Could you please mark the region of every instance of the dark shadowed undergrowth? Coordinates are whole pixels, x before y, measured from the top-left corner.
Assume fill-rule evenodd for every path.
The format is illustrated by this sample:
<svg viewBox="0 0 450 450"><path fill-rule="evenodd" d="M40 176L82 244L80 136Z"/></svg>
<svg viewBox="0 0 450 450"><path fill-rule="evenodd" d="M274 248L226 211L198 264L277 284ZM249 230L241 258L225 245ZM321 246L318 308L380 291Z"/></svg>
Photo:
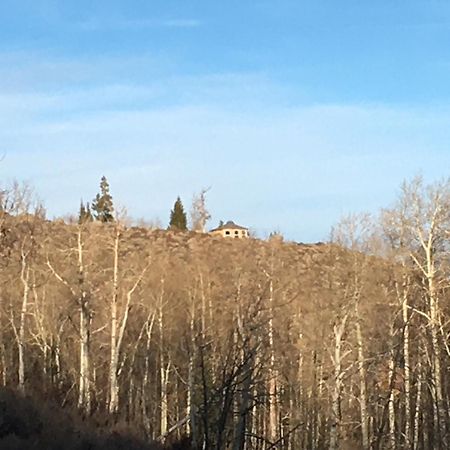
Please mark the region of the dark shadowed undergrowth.
<svg viewBox="0 0 450 450"><path fill-rule="evenodd" d="M137 437L137 433L129 427L119 424L100 423L96 420L81 417L76 411L62 408L57 405L47 401L38 400L28 396L23 396L13 390L5 389L0 389L0 450L187 450L191 449L188 439L162 447L159 443L145 442Z"/></svg>

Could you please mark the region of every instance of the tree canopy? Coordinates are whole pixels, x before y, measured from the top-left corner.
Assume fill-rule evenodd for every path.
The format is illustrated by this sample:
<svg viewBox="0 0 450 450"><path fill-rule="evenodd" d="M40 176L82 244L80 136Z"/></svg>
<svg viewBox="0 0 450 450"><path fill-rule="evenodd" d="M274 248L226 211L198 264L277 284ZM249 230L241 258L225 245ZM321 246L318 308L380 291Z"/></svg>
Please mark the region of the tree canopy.
<svg viewBox="0 0 450 450"><path fill-rule="evenodd" d="M89 202L83 203L85 202L81 201L80 206L78 222L80 225L88 222L92 222L93 220L91 209Z"/></svg>
<svg viewBox="0 0 450 450"><path fill-rule="evenodd" d="M184 231L187 230L187 219L185 211L182 203L180 197L177 197L177 199L171 212L170 216L169 229L172 229Z"/></svg>
<svg viewBox="0 0 450 450"><path fill-rule="evenodd" d="M98 193L92 203L92 211L94 212L94 216L95 220L105 223L114 221L114 209L112 195L111 197L109 184L105 176L102 176L100 184L100 193Z"/></svg>

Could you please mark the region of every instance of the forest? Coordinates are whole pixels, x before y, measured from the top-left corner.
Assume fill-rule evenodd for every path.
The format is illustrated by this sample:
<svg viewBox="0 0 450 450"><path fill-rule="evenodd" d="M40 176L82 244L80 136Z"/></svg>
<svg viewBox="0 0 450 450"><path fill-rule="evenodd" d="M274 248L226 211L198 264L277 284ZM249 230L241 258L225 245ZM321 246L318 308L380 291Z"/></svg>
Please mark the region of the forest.
<svg viewBox="0 0 450 450"><path fill-rule="evenodd" d="M197 231L171 226L167 229L131 225L107 212L112 200L105 183L93 206L81 204L79 220L46 219L44 209L21 184L1 190L0 200L0 449L155 449L166 448L220 450L448 449L450 445L450 314L449 291L450 269L450 180L427 184L419 176L402 184L396 202L376 214L354 214L345 217L332 228L327 243L307 244L286 241L277 233L266 239L226 239L202 232L207 215L204 193L197 199Z"/></svg>

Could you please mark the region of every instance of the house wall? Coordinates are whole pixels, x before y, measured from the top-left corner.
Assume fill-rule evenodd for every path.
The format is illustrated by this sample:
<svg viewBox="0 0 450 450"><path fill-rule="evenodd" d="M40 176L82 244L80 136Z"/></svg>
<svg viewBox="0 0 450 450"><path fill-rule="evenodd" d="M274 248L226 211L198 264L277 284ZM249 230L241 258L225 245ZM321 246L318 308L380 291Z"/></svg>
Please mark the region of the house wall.
<svg viewBox="0 0 450 450"><path fill-rule="evenodd" d="M216 230L211 232L212 235L225 237L244 238L248 238L248 231L246 230L229 229L225 228L226 229Z"/></svg>

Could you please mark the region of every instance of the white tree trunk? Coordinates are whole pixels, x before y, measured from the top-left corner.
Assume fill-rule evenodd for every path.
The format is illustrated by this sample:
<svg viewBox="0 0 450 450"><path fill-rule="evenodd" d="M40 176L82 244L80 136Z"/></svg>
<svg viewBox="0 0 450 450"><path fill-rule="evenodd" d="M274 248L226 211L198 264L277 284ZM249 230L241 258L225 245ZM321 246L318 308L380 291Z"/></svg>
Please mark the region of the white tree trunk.
<svg viewBox="0 0 450 450"><path fill-rule="evenodd" d="M269 414L268 437L271 442L275 442L277 440L278 430L278 420L276 404L277 402L277 374L275 364L274 336L273 323L273 282L270 278L269 285L269 325L268 323L269 328L268 332L270 357L269 366L269 384L268 388L269 400Z"/></svg>
<svg viewBox="0 0 450 450"><path fill-rule="evenodd" d="M119 252L120 234L119 228L117 228L114 242L113 253L114 257L113 261L113 289L110 308L110 355L109 378L109 385L110 389L109 396L109 413L112 414L117 413L119 406L118 364L118 353L117 342L118 324L117 313L118 291Z"/></svg>
<svg viewBox="0 0 450 450"><path fill-rule="evenodd" d="M164 288L165 284L164 279L161 279L161 290L159 298L158 317L159 334L160 340L159 344L160 348L159 351L160 361L159 360L160 369L160 435L163 441L168 429L168 407L167 386L170 367L170 363L166 364L164 356L164 321L163 310Z"/></svg>
<svg viewBox="0 0 450 450"><path fill-rule="evenodd" d="M1 355L2 375L1 377L3 386L6 386L7 380L7 371L5 353L5 348L3 344L1 344L0 349Z"/></svg>
<svg viewBox="0 0 450 450"><path fill-rule="evenodd" d="M394 397L393 380L395 376L394 371L394 367L393 354L389 361L389 382L390 386L389 399L388 409L389 427L389 450L396 450L395 421L395 407L394 402L395 398Z"/></svg>
<svg viewBox="0 0 450 450"><path fill-rule="evenodd" d="M411 381L409 341L409 328L408 305L408 295L406 289L406 285L403 288L404 295L402 305L403 327L404 327L403 336L403 345L405 376L404 375L405 398L405 448L410 448L411 444L411 422L412 418L411 411Z"/></svg>
<svg viewBox="0 0 450 450"><path fill-rule="evenodd" d="M343 337L348 316L347 313L340 321L339 325L335 324L333 329L334 333L334 356L332 356L334 371L333 384L331 390L331 420L330 435L329 450L339 450L339 443L341 420L341 413L340 409L341 399L342 381L344 374L342 368L342 361L343 357L342 352Z"/></svg>
<svg viewBox="0 0 450 450"><path fill-rule="evenodd" d="M78 406L88 415L91 409L91 391L90 368L90 329L91 321L88 294L85 289L83 253L83 247L81 226L78 231L77 241L78 245L78 268L80 295L79 301L80 315L80 365L79 388Z"/></svg>
<svg viewBox="0 0 450 450"><path fill-rule="evenodd" d="M165 367L161 365L160 371L161 393L161 408L160 433L162 437L163 442L168 430L168 385L170 369L170 360Z"/></svg>
<svg viewBox="0 0 450 450"><path fill-rule="evenodd" d="M366 376L366 372L364 354L364 348L358 304L355 302L355 308L356 332L358 352L358 366L360 386L359 402L360 404L361 429L362 439L362 450L368 450L370 446L369 439L369 431L367 399Z"/></svg>
<svg viewBox="0 0 450 450"><path fill-rule="evenodd" d="M89 312L87 308L86 300L82 300L82 304L80 308L80 366L79 389L78 407L83 410L86 414L90 414L91 402L90 369L90 321Z"/></svg>
<svg viewBox="0 0 450 450"><path fill-rule="evenodd" d="M190 329L190 335L191 345L188 364L188 382L187 387L186 410L186 415L189 419L186 423L186 432L188 436L191 436L192 442L196 445L198 440L197 433L195 405L193 403L195 388L195 374L196 346L195 333L196 335L195 324L196 319L195 300L194 294L191 299L192 302L191 306ZM202 314L206 313L204 312L202 307Z"/></svg>
<svg viewBox="0 0 450 450"><path fill-rule="evenodd" d="M440 350L438 337L439 335L439 311L438 302L434 287L434 281L431 277L428 281L429 283L429 290L430 296L429 300L430 304L430 325L432 342L433 362L432 370L433 376L434 411L435 435L437 441L440 442L445 431L446 423L445 404L444 406L441 372Z"/></svg>
<svg viewBox="0 0 450 450"><path fill-rule="evenodd" d="M110 356L109 379L110 392L109 407L109 412L113 414L117 413L119 408L119 391L120 387L118 379L121 371L119 361L125 330L128 322L128 318L133 294L143 278L148 266L145 267L127 293L125 302L121 314L118 313L119 290L119 262L120 230L118 225L113 248L114 259L113 257L113 288L110 309Z"/></svg>
<svg viewBox="0 0 450 450"><path fill-rule="evenodd" d="M152 332L155 316L155 314L153 313L150 321L150 315L145 324L146 342L146 349L144 363L144 372L142 384L142 404L141 404L143 420L144 427L146 431L148 437L150 437L151 422L148 414L147 407L147 394L149 378L149 368L150 364L149 360L150 352L150 348Z"/></svg>
<svg viewBox="0 0 450 450"><path fill-rule="evenodd" d="M20 276L23 287L22 304L21 308L20 321L18 333L18 388L23 394L25 391L25 364L24 357L25 335L26 318L28 305L29 293L29 268L27 263L26 256L22 250L21 267L21 276Z"/></svg>
<svg viewBox="0 0 450 450"><path fill-rule="evenodd" d="M414 418L413 442L413 447L412 445L413 450L419 450L419 439L420 423L420 419L422 407L422 372L420 360L420 355L417 370L418 373L417 378L417 387L416 404Z"/></svg>

